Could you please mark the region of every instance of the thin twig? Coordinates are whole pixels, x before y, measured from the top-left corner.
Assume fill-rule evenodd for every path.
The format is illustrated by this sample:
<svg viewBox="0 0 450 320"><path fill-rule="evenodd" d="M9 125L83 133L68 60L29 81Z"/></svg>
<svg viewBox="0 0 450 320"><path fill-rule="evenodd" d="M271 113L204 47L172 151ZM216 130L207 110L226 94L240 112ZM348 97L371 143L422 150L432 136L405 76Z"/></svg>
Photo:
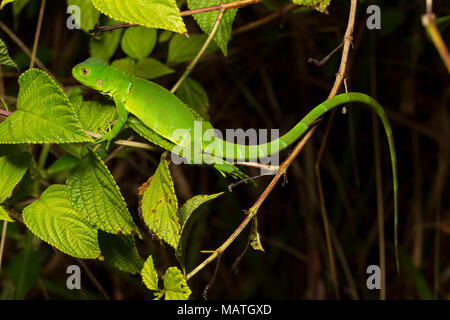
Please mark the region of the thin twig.
<svg viewBox="0 0 450 320"><path fill-rule="evenodd" d="M2 232L0 244L0 275L1 273L2 262L3 258L4 248L6 240L6 234L8 221L4 220L2 230Z"/></svg>
<svg viewBox="0 0 450 320"><path fill-rule="evenodd" d="M215 269L212 277L210 281L206 287L205 288L202 295L204 300L207 300L208 294L214 283L217 277L218 271L220 266L221 258L221 254L219 254L217 260Z"/></svg>
<svg viewBox="0 0 450 320"><path fill-rule="evenodd" d="M45 8L46 0L42 0L38 19L37 26L35 34L34 41L29 69L33 68L35 63L38 45L39 41L40 33L42 25L44 13Z"/></svg>
<svg viewBox="0 0 450 320"><path fill-rule="evenodd" d="M9 29L0 19L0 28L18 45L27 56L31 59L32 55L31 51L27 48L25 44L14 34L11 29ZM35 59L35 63L43 70L54 78L55 78L52 74L39 59L36 55Z"/></svg>
<svg viewBox="0 0 450 320"><path fill-rule="evenodd" d="M106 300L111 300L109 296L98 280L97 280L95 276L90 270L84 262L84 261L80 259L76 259L78 262L82 267L87 274L89 278Z"/></svg>
<svg viewBox="0 0 450 320"><path fill-rule="evenodd" d="M217 17L214 25L208 37L202 47L199 51L195 57L188 66L183 74L172 88L170 92L174 93L194 68L198 61L201 57L208 47L217 31L223 16L224 12L224 8L222 6ZM218 5L221 6L223 5Z"/></svg>

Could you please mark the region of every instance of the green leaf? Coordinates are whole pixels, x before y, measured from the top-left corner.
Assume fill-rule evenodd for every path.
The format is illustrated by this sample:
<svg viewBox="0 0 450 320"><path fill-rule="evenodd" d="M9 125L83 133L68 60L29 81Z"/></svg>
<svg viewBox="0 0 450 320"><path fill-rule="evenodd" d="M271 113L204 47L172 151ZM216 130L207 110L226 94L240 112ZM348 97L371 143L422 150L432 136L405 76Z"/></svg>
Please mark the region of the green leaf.
<svg viewBox="0 0 450 320"><path fill-rule="evenodd" d="M105 260L105 262L125 272L133 274L140 273L143 266L143 263L136 248L135 241L133 236L114 235L99 231L99 244Z"/></svg>
<svg viewBox="0 0 450 320"><path fill-rule="evenodd" d="M73 106L74 111L80 122L83 129L86 130L97 133L101 132L101 130L106 128L106 126L114 120L116 116L116 110L115 106L111 104L98 102L94 101L85 101L83 102L74 103Z"/></svg>
<svg viewBox="0 0 450 320"><path fill-rule="evenodd" d="M326 10L329 5L331 1L332 0L292 0L293 3L296 4L314 8L319 11L322 12L326 11Z"/></svg>
<svg viewBox="0 0 450 320"><path fill-rule="evenodd" d="M156 29L152 28L147 28L138 26L126 29L122 38L121 43L122 50L129 56L137 60L142 59L146 57L151 53L155 46L157 38L157 34Z"/></svg>
<svg viewBox="0 0 450 320"><path fill-rule="evenodd" d="M59 86L44 72L38 69L31 69L22 74L19 78L19 84L20 88L17 103L17 110L4 121L0 125L0 143L16 144L19 143L33 143L37 144L46 143L63 143L92 142L92 140L83 130L80 123L73 111L72 106L67 97Z"/></svg>
<svg viewBox="0 0 450 320"><path fill-rule="evenodd" d="M73 168L79 163L79 159L69 154L65 154L64 156L60 157L56 160L48 167L47 172L50 176L51 175L63 172L69 170Z"/></svg>
<svg viewBox="0 0 450 320"><path fill-rule="evenodd" d="M5 209L1 206L0 207L0 221L3 221L14 222L14 220L10 218Z"/></svg>
<svg viewBox="0 0 450 320"><path fill-rule="evenodd" d="M106 166L96 153L90 151L88 155L71 171L66 182L71 199L75 207L79 212L84 214L89 220L91 224L104 231L115 234L123 234L128 235L132 233L139 234L138 228L134 223L123 197L111 174Z"/></svg>
<svg viewBox="0 0 450 320"><path fill-rule="evenodd" d="M175 34L170 40L169 45L169 49L168 54L167 63L180 63L188 61L193 59L197 54L203 45L206 40L207 36L204 34L190 34L190 37L188 38L183 35ZM218 49L217 45L213 42L211 42L204 54L210 53Z"/></svg>
<svg viewBox="0 0 450 320"><path fill-rule="evenodd" d="M98 23L100 15L100 11L96 10L91 1L92 0L67 0L67 5L69 6L73 5L77 5L80 9L81 16L80 14L81 29L87 33L94 28L94 26Z"/></svg>
<svg viewBox="0 0 450 320"><path fill-rule="evenodd" d="M186 245L189 235L192 226L201 211L202 210L198 210L202 205L209 201L214 199L219 196L223 194L223 192L214 194L210 195L199 195L195 196L190 199L182 206L178 212L178 216L180 220L181 228L180 234L181 236L176 249L175 255L179 263L184 267L185 265L185 253Z"/></svg>
<svg viewBox="0 0 450 320"><path fill-rule="evenodd" d="M8 154L4 156L0 156L0 204L4 202L5 200L11 193L16 186L21 180L28 168L30 164L31 154L26 152L19 154ZM12 148L11 145L7 147Z"/></svg>
<svg viewBox="0 0 450 320"><path fill-rule="evenodd" d="M142 59L137 62L131 58L127 57L113 61L111 65L121 71L147 79L154 79L174 72L174 70L166 66L157 60L152 58L146 58Z"/></svg>
<svg viewBox="0 0 450 320"><path fill-rule="evenodd" d="M172 179L167 162L165 159L167 152L162 155L160 163L142 198L142 214L145 224L160 238L174 248L177 246L179 239L179 234L180 226L177 215L176 215L178 208L177 200Z"/></svg>
<svg viewBox="0 0 450 320"><path fill-rule="evenodd" d="M166 42L167 41L172 37L173 33L169 31L165 30L161 32L159 36L158 41L160 43Z"/></svg>
<svg viewBox="0 0 450 320"><path fill-rule="evenodd" d="M13 2L15 0L2 0L1 4L0 5L0 10L3 9L4 6L9 3Z"/></svg>
<svg viewBox="0 0 450 320"><path fill-rule="evenodd" d="M165 300L187 300L191 293L191 291L183 275L179 269L175 267L171 267L167 269L164 278Z"/></svg>
<svg viewBox="0 0 450 320"><path fill-rule="evenodd" d="M89 45L89 51L91 57L97 57L109 63L110 58L114 55L119 44L123 29L115 29L115 30L101 33L101 37L90 40ZM113 25L119 23L116 21L108 18L104 25Z"/></svg>
<svg viewBox="0 0 450 320"><path fill-rule="evenodd" d="M154 266L153 259L151 255L149 255L149 256L145 262L141 272L142 279L147 288L154 291L158 291L159 290L158 285L158 276Z"/></svg>
<svg viewBox="0 0 450 320"><path fill-rule="evenodd" d="M16 18L20 13L25 6L26 5L28 4L30 0L17 0L13 2L12 9L14 17Z"/></svg>
<svg viewBox="0 0 450 320"><path fill-rule="evenodd" d="M138 61L136 68L136 76L141 77L147 79L154 79L174 72L174 70L168 67L157 60L152 58L146 58Z"/></svg>
<svg viewBox="0 0 450 320"><path fill-rule="evenodd" d="M83 90L79 87L75 87L66 91L66 94L70 102L73 103L82 102L83 100L83 94L82 96Z"/></svg>
<svg viewBox="0 0 450 320"><path fill-rule="evenodd" d="M116 118L116 109L114 105L92 101L73 103L73 109L79 120L83 129L96 133L100 133L110 123ZM80 159L86 156L88 152L88 143L78 143L76 144L62 144L60 145L63 149L76 158Z"/></svg>
<svg viewBox="0 0 450 320"><path fill-rule="evenodd" d="M210 115L208 114L209 108L209 103L207 93L199 83L193 79L188 76L181 84L175 93L178 98L180 98L183 102L196 111L205 119L208 120Z"/></svg>
<svg viewBox="0 0 450 320"><path fill-rule="evenodd" d="M232 26L237 10L238 9L231 9L225 11L216 33L213 38L225 56L227 55L227 45L230 39ZM208 34L211 32L219 14L218 10L213 11L192 15L204 33ZM235 0L187 0L187 3L190 10L218 5L221 3L227 3L237 1Z"/></svg>
<svg viewBox="0 0 450 320"><path fill-rule="evenodd" d="M55 184L46 189L39 198L23 210L23 218L26 225L34 234L46 242L63 252L76 258L91 259L101 259L101 253L98 242L97 235L97 230L87 221L85 216L76 210L71 201L67 186Z"/></svg>
<svg viewBox="0 0 450 320"><path fill-rule="evenodd" d="M40 269L40 263L38 254L34 251L29 249L28 250L24 250L18 253L10 262L7 269L8 272L8 276L11 280L14 286L14 298L20 300L24 299L29 291L33 286L36 282L38 278Z"/></svg>
<svg viewBox="0 0 450 320"><path fill-rule="evenodd" d="M406 274L406 278L410 280L414 288L419 299L424 300L433 300L433 295L432 291L427 282L424 276L419 269L416 268L408 255L403 249L399 248L399 257L400 265L402 269Z"/></svg>
<svg viewBox="0 0 450 320"><path fill-rule="evenodd" d="M92 0L95 7L104 14L116 20L129 23L142 25L143 26L153 28L159 28L182 33L187 31L183 21L180 15L180 11L176 4L175 0L129 0L125 1L121 0Z"/></svg>
<svg viewBox="0 0 450 320"><path fill-rule="evenodd" d="M436 25L438 29L441 34L445 32L445 31L450 25L450 15L446 16L440 17L435 20Z"/></svg>
<svg viewBox="0 0 450 320"><path fill-rule="evenodd" d="M17 65L11 58L9 55L6 45L3 41L4 40L0 39L0 65L4 65L12 67L17 69L18 71L19 69Z"/></svg>
<svg viewBox="0 0 450 320"><path fill-rule="evenodd" d="M111 66L123 72L130 73L128 74L135 75L136 73L136 61L129 57L124 58L115 60L111 63Z"/></svg>

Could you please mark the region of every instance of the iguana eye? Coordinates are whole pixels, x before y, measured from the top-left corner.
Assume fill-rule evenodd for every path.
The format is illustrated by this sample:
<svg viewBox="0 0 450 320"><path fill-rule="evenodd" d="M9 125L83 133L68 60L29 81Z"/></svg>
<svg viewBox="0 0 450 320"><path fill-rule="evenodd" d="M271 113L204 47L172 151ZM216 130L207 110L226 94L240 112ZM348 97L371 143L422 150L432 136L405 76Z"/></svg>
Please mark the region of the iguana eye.
<svg viewBox="0 0 450 320"><path fill-rule="evenodd" d="M82 74L86 76L87 75L89 74L89 69L85 68L82 68L81 71Z"/></svg>

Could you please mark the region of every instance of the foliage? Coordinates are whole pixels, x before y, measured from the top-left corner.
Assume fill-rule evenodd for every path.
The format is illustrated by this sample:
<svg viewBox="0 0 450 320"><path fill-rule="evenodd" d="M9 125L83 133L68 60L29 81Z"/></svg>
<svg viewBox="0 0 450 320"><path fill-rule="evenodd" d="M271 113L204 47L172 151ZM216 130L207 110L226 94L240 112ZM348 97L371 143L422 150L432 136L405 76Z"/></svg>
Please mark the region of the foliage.
<svg viewBox="0 0 450 320"><path fill-rule="evenodd" d="M132 283L137 279L152 299L185 300L192 296L199 297L198 285L189 287L191 264L196 263L201 270L199 253L223 240L222 229L234 228L248 217L237 214L247 199L257 198L263 190L253 188L246 193L226 192L225 179L213 180L197 167L191 168L187 175L172 166L166 151L156 161L153 152L173 149L174 143L156 134L131 114L111 153L96 142L119 118L113 101L106 101L91 91L77 85L65 70L87 56L100 58L125 73L156 82L170 88L205 46L204 56L173 93L202 119L212 119L222 125L264 127L287 127L305 111L297 106L316 103L326 97L323 91L334 78L339 64L332 60L321 68L304 63L311 52L324 55L338 44L320 29L332 22L340 31L347 13L342 4L328 0L292 0L303 10L283 11L291 2L282 0L255 2L253 7L267 15L256 18L238 6L226 10L218 22L219 10L205 10L186 19L186 10L197 10L241 0L67 0L61 8L75 4L81 8L81 30L70 31L67 42L56 43L48 60L42 59L41 52L48 51L50 37L40 39L37 55L54 74L35 68L19 73L19 68L29 64L6 38L0 39L1 105L7 109L0 114L0 220L7 228L6 239L15 243L6 250L18 250L7 256L7 269L0 276L7 278L11 291L1 291L7 298L24 299L38 285L53 288L39 277L45 262L53 253L42 241L70 257L95 261L97 267L120 269L118 280ZM314 177L309 152L293 174L295 181L277 194L278 203L269 205L277 217L253 219L248 239L237 238L243 228L229 236L239 250L249 247L253 249L246 268L252 268L247 274L258 278L257 282L249 283L242 297L258 296L259 291L274 293L272 297L285 297L282 289L290 283L291 264L285 263L287 255L309 263L299 267L308 275L317 271L328 255L319 251L322 231L314 215L320 205L330 205L329 218L334 241L342 241L345 255L341 254L340 242L334 246L345 271L338 276L348 281L360 266L349 271L345 258L358 253L356 260L368 261L371 238L359 234L372 227L365 224L375 183L371 159L364 154L365 173L351 186L352 164L358 156L353 141L347 145L332 146L324 152L330 175L326 181L328 186L336 184L335 198L315 199ZM418 262L409 256L408 247L400 250L400 264L409 285L409 294L422 299L434 298L427 276ZM5 15L11 11L15 32L38 16L38 2L23 0L1 0L0 7ZM408 13L383 1L383 29L373 32L368 39L376 34L386 40L404 31ZM354 40L354 46L365 46L363 52L355 51L355 68L364 70L354 85L367 91L374 88L367 75L374 48ZM411 60L430 55L415 36L397 44L415 50ZM432 55L423 66L413 66L409 78L416 72L432 73L438 56ZM350 113L351 140L364 124L357 113ZM330 276L321 274L315 285L322 290L303 290L332 292ZM437 139L428 125L414 124L413 144L419 132ZM244 40L235 40L235 24L252 29ZM377 93L386 101L395 99L393 86L383 88ZM448 16L435 20L440 32L445 33L450 21ZM383 59L381 64L407 66L398 52L398 60ZM34 36L34 26L22 33L27 41ZM208 60L224 61L220 73ZM340 164L333 162L332 157L336 153L344 154ZM267 16L277 19L275 24L262 26ZM312 84L313 90L300 89L299 82ZM300 230L294 228L296 219L307 225ZM347 132L332 129L343 140ZM45 14L45 24L53 19L51 12ZM138 146L154 150L149 153L138 150ZM219 172L233 176L226 166ZM96 297L95 293L86 290L83 295ZM214 35L210 34L216 22L219 27ZM138 190L137 186L140 180L148 180ZM236 170L234 177L247 177ZM236 251L237 263L244 256ZM283 105L295 105L291 110L285 110ZM434 202L431 192L425 201ZM436 181L434 189L446 184ZM292 18L283 29L277 27ZM328 11L334 20L325 20ZM308 24L298 27L303 18ZM307 242L296 247L301 238ZM365 292L365 287L358 287L356 291ZM279 277L269 272L276 269ZM63 298L72 297L65 291ZM223 252L213 251L220 257Z"/></svg>

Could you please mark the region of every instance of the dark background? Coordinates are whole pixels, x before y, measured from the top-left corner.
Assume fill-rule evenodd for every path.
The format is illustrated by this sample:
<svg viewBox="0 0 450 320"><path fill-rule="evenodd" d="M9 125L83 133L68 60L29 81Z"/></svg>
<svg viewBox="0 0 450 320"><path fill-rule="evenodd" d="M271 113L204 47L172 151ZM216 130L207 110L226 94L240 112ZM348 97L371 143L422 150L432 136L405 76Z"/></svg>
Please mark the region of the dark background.
<svg viewBox="0 0 450 320"><path fill-rule="evenodd" d="M450 298L449 236L450 232L449 188L447 183L450 139L448 109L450 102L449 76L435 48L426 35L421 22L425 1L375 1L381 8L382 30L368 30L365 26L367 1L358 5L348 77L349 90L363 92L375 97L386 109L392 125L398 159L399 183L399 242L401 254L401 274L396 273L393 246L393 206L390 158L384 133L380 126L380 140L385 222L387 295L388 299ZM190 75L205 87L209 97L211 121L217 128L279 128L284 134L312 108L326 99L334 82L341 55L340 50L322 67L308 63L308 58L322 58L339 45L346 28L350 2L333 0L328 15L313 11L292 11L268 23L248 31L235 34L229 44L227 57L217 52L205 56ZM222 256L216 280L208 295L208 299L335 299L313 167L328 119L326 115L317 131L287 171L287 185L278 184L261 207L258 214L259 228L265 253L249 249L240 261L238 274L232 273L232 265L245 249L250 228L245 229ZM340 294L343 299L377 299L380 293L366 289L366 266L379 263L374 148L371 112L366 108L348 106L347 113L337 112L320 167L327 211L332 230ZM188 271L208 256L198 251L218 248L244 219L243 210L250 208L272 178L259 179L257 188L249 184L241 184L230 193L211 202L194 227L188 246ZM82 32L69 30L64 26L67 17L65 1L48 0L39 45L38 56L64 86L78 85L69 72L73 65L87 58L89 36ZM27 299L100 298L97 289L83 272L83 292L69 292L65 286L67 265L79 263L43 244L39 249L41 260L40 282L27 294ZM152 175L159 160L159 153L136 151L126 157L109 161L109 167L137 221L137 188ZM225 190L232 181L223 178L211 168L171 165L180 204L195 194L210 194ZM100 262L86 261L88 267L110 296L115 299L147 299L153 297L142 284L139 276L130 276ZM40 2L32 0L21 13L19 21L13 21L10 8L0 12L0 19L10 27L28 47L32 47ZM233 30L271 14L270 10L261 3L238 10ZM157 267L163 270L174 261L170 251L147 239L138 243L144 258L149 249L157 255ZM211 280L215 267L213 262L189 281L195 299L201 299L204 288ZM28 59L7 35L0 32L14 60L26 70ZM7 72L4 80L7 96L17 96L17 73ZM173 66L178 73L161 78L156 81L166 87L173 85L184 70L185 64ZM438 17L450 14L449 1L435 1L434 11ZM4 266L18 250L16 242L8 240L4 255ZM158 45L152 56L164 62L167 56L167 45ZM190 33L200 32L191 16L184 19ZM85 99L105 100L100 94L88 90ZM442 35L448 46L450 32L448 28ZM0 285L8 280L4 272L0 278ZM24 226L18 225L13 227L23 234ZM114 58L125 56L119 48ZM282 152L282 160L290 153ZM288 1L278 1L280 7Z"/></svg>

